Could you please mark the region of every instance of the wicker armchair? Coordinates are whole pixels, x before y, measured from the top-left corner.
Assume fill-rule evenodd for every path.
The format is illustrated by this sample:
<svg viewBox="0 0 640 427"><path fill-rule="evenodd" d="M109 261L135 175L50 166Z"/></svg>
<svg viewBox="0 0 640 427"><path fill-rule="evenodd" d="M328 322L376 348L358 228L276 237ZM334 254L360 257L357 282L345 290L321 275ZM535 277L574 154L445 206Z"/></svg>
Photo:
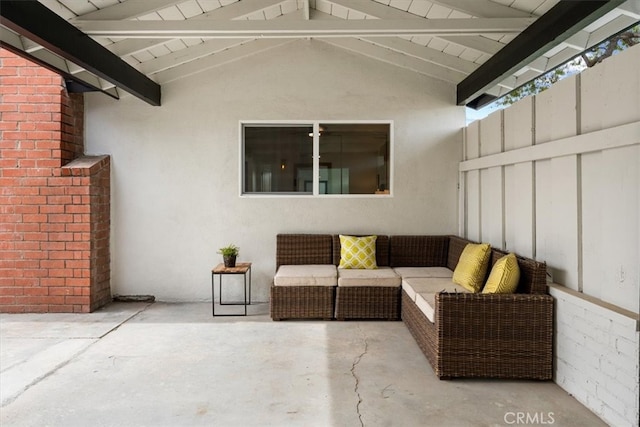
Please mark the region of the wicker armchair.
<svg viewBox="0 0 640 427"><path fill-rule="evenodd" d="M334 315L335 286L276 286L272 284L270 291L270 315L273 320L292 319L332 319ZM324 265L333 264L332 251L332 236L320 234L278 234L277 238L276 259L276 270L282 265Z"/></svg>

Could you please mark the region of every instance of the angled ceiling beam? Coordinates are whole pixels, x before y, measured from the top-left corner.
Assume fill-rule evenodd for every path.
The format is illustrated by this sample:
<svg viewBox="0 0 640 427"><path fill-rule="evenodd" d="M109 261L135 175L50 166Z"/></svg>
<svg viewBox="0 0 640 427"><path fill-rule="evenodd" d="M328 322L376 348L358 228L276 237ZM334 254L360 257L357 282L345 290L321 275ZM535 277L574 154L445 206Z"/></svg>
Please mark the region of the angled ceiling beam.
<svg viewBox="0 0 640 427"><path fill-rule="evenodd" d="M624 0L594 0L590 1L560 1L502 49L457 85L457 105L471 104L477 106L482 106L477 100L482 94L508 76L519 70L527 64L578 32L583 28L621 4Z"/></svg>
<svg viewBox="0 0 640 427"><path fill-rule="evenodd" d="M227 6L218 8L201 15L197 15L185 21L206 20L228 20L241 19L258 10L262 10L284 2L281 0L244 0L242 1L233 3ZM125 39L106 46L112 52L121 57L130 55L167 43L167 39L156 39L152 38L146 39L134 38L136 39ZM76 20L76 24L88 15L84 15ZM119 3L118 5L127 4L125 3Z"/></svg>
<svg viewBox="0 0 640 427"><path fill-rule="evenodd" d="M254 39L211 39L197 45L184 49L146 61L140 65L140 69L147 75L151 75L170 68L174 67L229 49L236 47Z"/></svg>
<svg viewBox="0 0 640 427"><path fill-rule="evenodd" d="M69 89L71 87L70 82L75 81L79 87L83 87L87 91L100 91L117 99L120 97L114 87L107 88L102 85L99 78L88 73L78 75L72 68L72 64L63 58L45 49L39 49L30 52L25 45L27 40L22 36L4 27L0 27L0 46L41 66L59 74L67 81Z"/></svg>
<svg viewBox="0 0 640 427"><path fill-rule="evenodd" d="M480 18L518 18L535 17L525 12L488 0L431 0L431 2ZM366 14L372 16L382 19L424 19L423 17L411 12L395 8L376 1L331 0L329 2L352 10L356 10ZM420 2L428 5L430 2ZM408 10L413 10L410 6Z"/></svg>
<svg viewBox="0 0 640 427"><path fill-rule="evenodd" d="M135 18L141 16L169 7L181 2L183 0L146 0L144 1L128 1L110 6L91 12L85 14L75 18L71 22L78 19L107 20L119 20Z"/></svg>
<svg viewBox="0 0 640 427"><path fill-rule="evenodd" d="M146 62L141 65L141 70L149 75L153 75L154 79L162 84L189 76L272 49L294 41L294 39L237 39L211 39L204 42ZM274 18L279 21L304 19L304 11L299 9ZM263 6L267 0L261 0Z"/></svg>
<svg viewBox="0 0 640 427"><path fill-rule="evenodd" d="M533 16L526 12L488 0L430 0L434 3L477 17L499 17L503 18L514 17L528 17Z"/></svg>
<svg viewBox="0 0 640 427"><path fill-rule="evenodd" d="M381 48L368 42L354 38L319 38L318 40L353 52L362 55L403 68L436 78L454 84L462 79L466 74L460 72L456 70L451 69L404 54L388 49Z"/></svg>
<svg viewBox="0 0 640 427"><path fill-rule="evenodd" d="M457 71L465 75L469 74L477 69L479 65L452 55L446 54L438 50L423 46L401 38L395 37L376 37L362 39L368 42L391 50L429 62Z"/></svg>
<svg viewBox="0 0 640 427"><path fill-rule="evenodd" d="M78 65L99 77L108 81L152 105L159 106L161 99L161 93L160 86L135 69L36 0L3 0L0 10L0 24L19 34L34 41L54 53Z"/></svg>
<svg viewBox="0 0 640 427"><path fill-rule="evenodd" d="M415 20L422 20L426 19L415 14L391 7L375 1L363 1L353 2L349 0L332 0L331 3L336 4L349 9L354 10L379 19L398 20L408 19ZM463 47L474 49L486 54L493 55L504 46L504 44L485 37L480 38L469 35L454 35L450 36L442 35L437 35L437 37L448 42L457 44ZM486 12L478 17L490 18L503 16L490 16ZM485 2L478 2L481 5Z"/></svg>
<svg viewBox="0 0 640 427"><path fill-rule="evenodd" d="M140 70L148 75L152 75L197 60L229 50L251 42L255 40L250 38L235 38L231 39L209 39L202 43L165 55L146 61L140 65ZM274 20L303 19L303 11L299 11L300 13L293 12L287 15L281 15ZM273 45L265 45L265 49L269 49ZM253 44L253 49L260 44Z"/></svg>
<svg viewBox="0 0 640 427"><path fill-rule="evenodd" d="M77 26L88 35L104 37L155 38L235 38L240 37L263 38L295 38L318 37L428 35L495 34L519 33L534 21L530 18L470 18L464 19L379 20L301 21L280 22L272 20L216 21L185 20L177 21L78 21Z"/></svg>
<svg viewBox="0 0 640 427"><path fill-rule="evenodd" d="M259 54L274 48L290 43L293 40L287 39L263 39L244 43L232 49L228 49L213 55L208 56L195 61L188 62L173 68L167 69L160 72L155 75L156 79L163 84L190 76L226 64L243 59L252 55Z"/></svg>
<svg viewBox="0 0 640 427"><path fill-rule="evenodd" d="M132 1L130 0L125 2L112 5L77 17L70 20L74 25L77 21L88 20L123 20L136 18L183 2L185 0L142 0ZM296 0L243 0L231 4L208 11L201 15L197 15L190 19L233 19L269 8L274 5Z"/></svg>
<svg viewBox="0 0 640 427"><path fill-rule="evenodd" d="M419 59L432 63L440 67L447 68L459 72L459 76L464 76L469 74L475 70L479 65L469 61L450 55L444 53L439 50L418 44L399 37L374 37L370 38L363 38L362 40L371 44ZM341 20L341 18L315 10L313 14L313 19L320 20ZM339 43L345 45L344 40ZM462 77L456 83L460 81Z"/></svg>
<svg viewBox="0 0 640 427"><path fill-rule="evenodd" d="M473 49L484 54L493 55L503 48L505 44L491 39L487 37L463 36L441 36L439 38L445 41L456 44L463 47Z"/></svg>
<svg viewBox="0 0 640 427"><path fill-rule="evenodd" d="M221 20L226 20L241 19L253 13L267 9L277 4L281 4L292 0L242 0L207 12L201 15L197 15L189 20L208 20L212 19Z"/></svg>

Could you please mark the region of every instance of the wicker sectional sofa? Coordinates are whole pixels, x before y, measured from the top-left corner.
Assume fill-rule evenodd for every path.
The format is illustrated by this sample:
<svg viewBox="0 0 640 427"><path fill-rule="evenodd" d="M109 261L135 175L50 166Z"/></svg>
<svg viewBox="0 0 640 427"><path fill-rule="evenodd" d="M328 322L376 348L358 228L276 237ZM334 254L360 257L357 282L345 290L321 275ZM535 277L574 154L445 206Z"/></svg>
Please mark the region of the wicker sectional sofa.
<svg viewBox="0 0 640 427"><path fill-rule="evenodd" d="M384 279L361 277L344 287L339 269L340 249L338 236L313 234L279 234L277 238L276 262L277 270L271 289L271 319L368 319L403 320L439 378L474 377L548 380L552 378L553 336L553 298L547 293L545 264L528 258L517 257L521 278L514 294L491 294L469 293L451 281L452 274L466 245L474 242L455 236L378 236L376 243L376 259ZM298 265L301 269L323 266L325 272L335 272L335 277L295 277L300 271L279 277L280 270L286 270ZM506 253L492 247L488 271ZM394 279L390 272L394 272L398 279Z"/></svg>

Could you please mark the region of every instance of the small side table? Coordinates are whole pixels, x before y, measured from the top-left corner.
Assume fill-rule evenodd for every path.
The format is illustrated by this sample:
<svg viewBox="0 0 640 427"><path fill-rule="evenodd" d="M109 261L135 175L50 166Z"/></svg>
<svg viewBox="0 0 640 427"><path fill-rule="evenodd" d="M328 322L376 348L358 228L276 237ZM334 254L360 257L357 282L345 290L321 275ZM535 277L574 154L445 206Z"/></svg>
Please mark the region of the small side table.
<svg viewBox="0 0 640 427"><path fill-rule="evenodd" d="M251 263L236 263L236 267L226 267L221 263L212 269L212 315L216 317L215 310L215 277L219 275L219 291L220 305L244 305L244 316L247 316L247 305L251 305ZM225 275L237 275L241 273L244 277L244 301L236 303L224 303L222 296L222 277ZM218 314L218 316L236 316L242 314ZM247 287L248 289L248 301L247 298Z"/></svg>

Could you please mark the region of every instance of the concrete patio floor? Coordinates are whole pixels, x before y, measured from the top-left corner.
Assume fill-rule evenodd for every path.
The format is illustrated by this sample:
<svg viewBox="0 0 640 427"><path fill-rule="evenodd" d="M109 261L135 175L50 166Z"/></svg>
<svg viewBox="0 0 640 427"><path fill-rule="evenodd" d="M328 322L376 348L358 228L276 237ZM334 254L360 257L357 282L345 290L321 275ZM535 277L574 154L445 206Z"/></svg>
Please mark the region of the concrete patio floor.
<svg viewBox="0 0 640 427"><path fill-rule="evenodd" d="M545 425L564 426L588 426L605 425L601 420L552 382L477 380L439 381L402 322L270 321L267 304L252 304L247 317L211 317L211 303L168 304L114 303L92 314L0 314L0 393L1 403L0 426L451 426Z"/></svg>

